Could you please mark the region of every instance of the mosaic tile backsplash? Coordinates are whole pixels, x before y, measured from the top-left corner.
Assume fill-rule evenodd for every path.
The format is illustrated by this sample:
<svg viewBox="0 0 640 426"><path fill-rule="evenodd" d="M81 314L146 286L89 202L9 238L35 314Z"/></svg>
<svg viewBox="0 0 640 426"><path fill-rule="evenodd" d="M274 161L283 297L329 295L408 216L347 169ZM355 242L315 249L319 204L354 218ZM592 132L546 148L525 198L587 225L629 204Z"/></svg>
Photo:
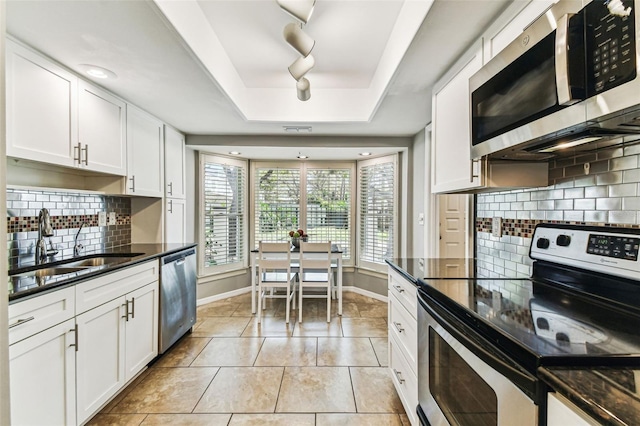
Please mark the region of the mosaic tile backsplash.
<svg viewBox="0 0 640 426"><path fill-rule="evenodd" d="M84 223L78 239L86 253L105 250L131 243L131 203L129 198L90 194L16 189L7 189L7 238L9 270L34 263L35 247L38 235L38 214L42 208L48 209L55 236L44 238L48 248L59 252L48 261L72 257L75 237L80 227ZM116 225L99 226L98 212L116 212Z"/></svg>
<svg viewBox="0 0 640 426"><path fill-rule="evenodd" d="M640 143L628 145L551 161L549 175L552 185L542 188L497 192L477 195L476 203L476 256L478 260L478 272L484 276L497 278L527 276L531 273L531 260L528 255L535 225L542 222L640 228ZM491 230L494 217L502 217L502 237L492 237ZM589 174L585 174L585 166L588 162Z"/></svg>

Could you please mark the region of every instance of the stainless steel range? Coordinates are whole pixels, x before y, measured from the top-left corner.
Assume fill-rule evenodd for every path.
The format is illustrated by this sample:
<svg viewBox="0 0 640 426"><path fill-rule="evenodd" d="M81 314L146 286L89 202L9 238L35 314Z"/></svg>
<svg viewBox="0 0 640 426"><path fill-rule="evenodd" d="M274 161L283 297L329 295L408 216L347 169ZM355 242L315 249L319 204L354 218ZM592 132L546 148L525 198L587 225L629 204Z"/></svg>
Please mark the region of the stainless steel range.
<svg viewBox="0 0 640 426"><path fill-rule="evenodd" d="M418 413L423 425L545 425L547 387L536 375L537 368L544 366L640 366L640 360L640 229L543 224L536 227L529 256L534 260L533 273L530 279L479 279L425 280L419 288L418 337Z"/></svg>

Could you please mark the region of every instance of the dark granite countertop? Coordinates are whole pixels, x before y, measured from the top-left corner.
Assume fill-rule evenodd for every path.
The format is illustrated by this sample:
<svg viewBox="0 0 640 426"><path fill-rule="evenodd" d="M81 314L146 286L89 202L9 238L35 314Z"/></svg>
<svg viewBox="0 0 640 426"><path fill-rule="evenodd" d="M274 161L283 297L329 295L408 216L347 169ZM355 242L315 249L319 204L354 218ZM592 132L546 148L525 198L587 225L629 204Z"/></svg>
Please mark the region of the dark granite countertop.
<svg viewBox="0 0 640 426"><path fill-rule="evenodd" d="M9 304L38 295L42 293L64 288L97 276L113 272L126 267L186 249L196 247L196 243L178 244L164 244L132 244L94 253L88 253L73 259L60 259L53 262L36 266L32 265L9 271L8 288ZM122 255L120 263L107 264L88 267L80 270L63 274L53 275L36 276L28 272L45 267L64 267L67 262L88 259L101 254L112 257Z"/></svg>
<svg viewBox="0 0 640 426"><path fill-rule="evenodd" d="M476 278L475 259L471 258L394 258L385 260L393 269L402 275L411 282L418 285L418 280L431 279L455 279Z"/></svg>
<svg viewBox="0 0 640 426"><path fill-rule="evenodd" d="M540 367L538 372L539 377L547 383L551 388L571 401L586 413L603 425L628 426L640 424L640 366L636 367L594 367L584 368L570 367Z"/></svg>

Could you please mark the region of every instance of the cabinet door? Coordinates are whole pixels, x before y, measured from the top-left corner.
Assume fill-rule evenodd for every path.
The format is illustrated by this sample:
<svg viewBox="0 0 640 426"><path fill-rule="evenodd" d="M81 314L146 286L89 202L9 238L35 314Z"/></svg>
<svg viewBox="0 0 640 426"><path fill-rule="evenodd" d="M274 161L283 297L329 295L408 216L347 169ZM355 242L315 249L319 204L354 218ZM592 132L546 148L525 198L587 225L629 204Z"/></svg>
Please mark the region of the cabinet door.
<svg viewBox="0 0 640 426"><path fill-rule="evenodd" d="M480 187L482 183L481 162L470 160L470 101L469 78L482 67L482 51L480 41L451 69L455 70L438 83L434 89L433 102L432 163L432 191L436 193L451 192Z"/></svg>
<svg viewBox="0 0 640 426"><path fill-rule="evenodd" d="M7 124L7 152L8 156L72 167L78 164L74 159L74 146L77 136L75 125L77 108L77 77L53 64L31 51L13 42L7 42L6 63L7 85L6 90Z"/></svg>
<svg viewBox="0 0 640 426"><path fill-rule="evenodd" d="M124 330L125 312L125 298L121 297L99 306L76 317L78 329L78 344L76 356L77 376L77 420L78 424L82 423L91 416L125 384L124 352L125 338Z"/></svg>
<svg viewBox="0 0 640 426"><path fill-rule="evenodd" d="M186 226L185 219L186 218L185 213L186 205L185 200L173 199L165 199L165 243L184 243L185 241Z"/></svg>
<svg viewBox="0 0 640 426"><path fill-rule="evenodd" d="M126 194L156 197L164 197L164 152L163 123L152 116L133 106L127 104L127 158L128 180L126 188Z"/></svg>
<svg viewBox="0 0 640 426"><path fill-rule="evenodd" d="M130 293L126 297L126 301L129 305L129 314L125 324L126 341L125 348L125 381L128 381L144 368L147 364L157 356L158 352L158 304L159 292L158 283L157 281Z"/></svg>
<svg viewBox="0 0 640 426"><path fill-rule="evenodd" d="M165 197L185 199L185 153L184 136L170 127L165 126Z"/></svg>
<svg viewBox="0 0 640 426"><path fill-rule="evenodd" d="M70 319L62 323L14 344L9 347L10 364L11 422L15 425L51 425L76 424L75 349L74 320Z"/></svg>
<svg viewBox="0 0 640 426"><path fill-rule="evenodd" d="M81 166L88 169L122 176L126 175L126 131L125 122L126 104L114 96L83 81L79 81L79 117L78 128L81 151Z"/></svg>

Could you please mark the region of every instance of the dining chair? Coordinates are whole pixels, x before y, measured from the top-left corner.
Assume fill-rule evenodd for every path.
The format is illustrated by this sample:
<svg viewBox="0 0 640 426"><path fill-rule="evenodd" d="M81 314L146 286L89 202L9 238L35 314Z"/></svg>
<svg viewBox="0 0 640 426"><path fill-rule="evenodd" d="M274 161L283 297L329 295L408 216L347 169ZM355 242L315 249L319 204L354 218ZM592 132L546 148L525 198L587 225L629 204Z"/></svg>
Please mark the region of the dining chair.
<svg viewBox="0 0 640 426"><path fill-rule="evenodd" d="M302 322L302 315L303 297L310 298L327 298L327 322L330 322L331 310L331 295L333 279L331 256L331 242L321 243L316 243L300 242L300 270L298 278L298 295L299 299L298 304L299 322ZM310 294L304 295L304 288L326 288L326 295Z"/></svg>
<svg viewBox="0 0 640 426"><path fill-rule="evenodd" d="M289 323L291 299L295 310L296 305L295 292L295 285L297 273L291 271L291 256L289 243L268 243L259 241L259 253L257 261L258 265L258 305L257 309L258 323L261 323L263 306L263 300L266 296L276 298L286 297L286 323ZM279 296L273 293L269 296L266 295L267 290L272 290L284 287L286 291L284 296Z"/></svg>

